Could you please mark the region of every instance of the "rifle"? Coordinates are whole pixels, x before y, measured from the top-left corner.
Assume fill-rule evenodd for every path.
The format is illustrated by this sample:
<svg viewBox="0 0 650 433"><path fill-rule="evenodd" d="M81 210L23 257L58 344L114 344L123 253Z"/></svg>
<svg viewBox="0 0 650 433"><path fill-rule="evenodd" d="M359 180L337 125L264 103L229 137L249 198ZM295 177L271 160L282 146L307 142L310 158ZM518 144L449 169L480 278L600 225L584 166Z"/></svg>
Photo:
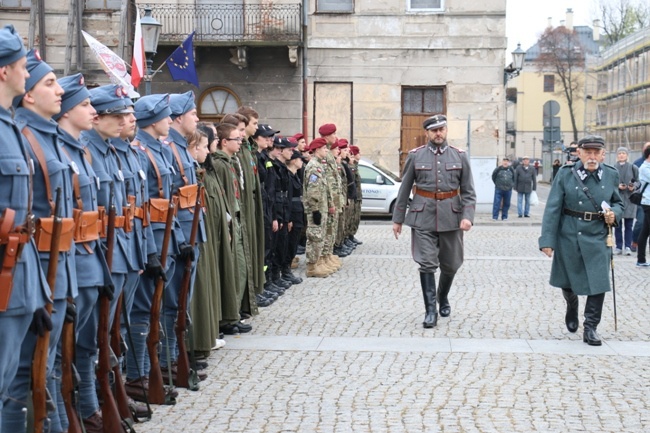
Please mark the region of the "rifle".
<svg viewBox="0 0 650 433"><path fill-rule="evenodd" d="M185 336L188 326L187 313L188 307L187 303L190 287L192 268L192 261L188 257L185 262L184 274L181 282L178 305L179 305L175 330L179 352L177 363L176 385L195 391L199 389L199 382L197 373L190 367L185 340ZM196 241L199 223L202 207L201 199L203 186L199 184L190 235L189 244L193 247Z"/></svg>
<svg viewBox="0 0 650 433"><path fill-rule="evenodd" d="M120 365L119 363L112 368L114 379L114 392L119 413L121 418L131 425L134 421L134 416L129 407L128 398L122 378ZM123 303L124 293L121 293L118 299L113 324L110 331L110 342L111 348L118 360L122 358L121 320L121 312Z"/></svg>
<svg viewBox="0 0 650 433"><path fill-rule="evenodd" d="M158 348L160 341L160 313L165 281L161 277L157 280L152 302L150 320L150 329L147 341L147 347L150 360L149 385L149 401L153 404L175 404L173 398L167 396L165 390L158 355ZM166 269L167 255L172 231L175 206L171 194L169 194L169 203L166 218L166 223L162 246L160 261L163 269Z"/></svg>
<svg viewBox="0 0 650 433"><path fill-rule="evenodd" d="M68 322L67 318L63 326L61 341L62 339L62 359L61 363L62 373L61 380L62 378L61 388L65 409L69 424L68 433L81 433L83 432L76 407L78 396L75 390L78 384L78 377L73 363L75 358L75 322ZM68 298L68 304L73 303L72 298Z"/></svg>
<svg viewBox="0 0 650 433"><path fill-rule="evenodd" d="M123 431L122 423L119 414L111 389L111 375L112 371L111 362L111 354L109 344L109 329L110 301L107 295L100 294L99 304L100 306L99 311L98 332L97 336L98 350L97 379L103 401L101 406L102 414L103 429L104 433L114 433ZM107 250L106 255L106 260L109 271L112 270L112 263L115 239L115 229L116 209L114 201L114 183L110 183L109 204L106 243Z"/></svg>
<svg viewBox="0 0 650 433"><path fill-rule="evenodd" d="M43 431L45 421L48 419L47 412L47 392L46 387L47 363L49 347L50 332L46 330L42 336L38 336L33 356L32 371L32 395L34 411L34 432L39 433ZM59 244L62 230L63 220L61 214L60 204L61 194L61 187L57 187L56 191L55 208L53 218L53 222L52 235L49 254L49 262L46 279L51 291L51 300L54 299L59 253ZM53 304L50 302L45 305L48 314L52 315Z"/></svg>

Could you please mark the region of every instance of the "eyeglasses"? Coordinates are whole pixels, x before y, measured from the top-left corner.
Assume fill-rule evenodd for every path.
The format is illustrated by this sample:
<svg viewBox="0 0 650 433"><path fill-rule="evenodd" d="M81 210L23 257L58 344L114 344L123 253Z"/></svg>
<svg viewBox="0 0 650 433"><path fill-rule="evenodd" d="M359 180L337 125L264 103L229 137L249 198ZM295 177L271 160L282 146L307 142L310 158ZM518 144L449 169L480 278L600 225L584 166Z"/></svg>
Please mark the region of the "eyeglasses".
<svg viewBox="0 0 650 433"><path fill-rule="evenodd" d="M227 138L224 140L231 141L236 141L241 142L242 140L242 138Z"/></svg>

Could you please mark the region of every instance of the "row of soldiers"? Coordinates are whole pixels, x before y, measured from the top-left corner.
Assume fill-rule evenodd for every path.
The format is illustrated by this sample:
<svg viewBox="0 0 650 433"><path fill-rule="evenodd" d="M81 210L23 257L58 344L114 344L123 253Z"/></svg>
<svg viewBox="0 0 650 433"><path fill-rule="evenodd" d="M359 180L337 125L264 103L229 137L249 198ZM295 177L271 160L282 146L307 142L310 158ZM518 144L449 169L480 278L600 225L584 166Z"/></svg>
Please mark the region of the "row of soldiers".
<svg viewBox="0 0 650 433"><path fill-rule="evenodd" d="M0 256L3 264L0 273L0 408L2 432L40 431L61 432L115 432L133 430L133 422L151 417L150 404L173 404L178 394L173 385L196 390L208 363L198 357L223 344L220 336L252 330L245 319L303 280L290 271L303 234L308 239L308 276L324 276L334 269L313 265L314 226L322 226L322 262L341 264L331 256L335 245L342 256L355 247L360 203L360 182L354 182L355 165L335 156L348 145L325 130L333 163L328 170L326 222L315 221L312 204L303 207L303 188L309 198L314 186L304 182L303 163L314 153L306 169L322 160L322 137L305 146L304 137L282 138L268 125L258 125L259 115L248 106L224 117L219 125L199 125L193 93L148 95L133 102L122 87L111 85L88 89L81 74L56 79L53 69L34 50L27 52L12 25L0 30L0 124L4 143L0 161L0 211Z"/></svg>

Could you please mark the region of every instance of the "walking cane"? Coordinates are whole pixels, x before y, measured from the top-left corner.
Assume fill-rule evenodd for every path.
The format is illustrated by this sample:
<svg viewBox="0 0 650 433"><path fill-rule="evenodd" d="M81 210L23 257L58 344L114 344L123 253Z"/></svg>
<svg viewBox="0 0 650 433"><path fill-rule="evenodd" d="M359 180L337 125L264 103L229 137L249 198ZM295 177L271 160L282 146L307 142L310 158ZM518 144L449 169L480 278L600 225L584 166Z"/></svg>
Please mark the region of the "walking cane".
<svg viewBox="0 0 650 433"><path fill-rule="evenodd" d="M608 233L606 241L606 245L610 248L610 261L612 284L613 306L615 327L615 332L617 332L617 321L616 298L615 283L614 260L614 244L612 232L612 225L608 223ZM600 204L605 213L611 212L611 207L604 201Z"/></svg>

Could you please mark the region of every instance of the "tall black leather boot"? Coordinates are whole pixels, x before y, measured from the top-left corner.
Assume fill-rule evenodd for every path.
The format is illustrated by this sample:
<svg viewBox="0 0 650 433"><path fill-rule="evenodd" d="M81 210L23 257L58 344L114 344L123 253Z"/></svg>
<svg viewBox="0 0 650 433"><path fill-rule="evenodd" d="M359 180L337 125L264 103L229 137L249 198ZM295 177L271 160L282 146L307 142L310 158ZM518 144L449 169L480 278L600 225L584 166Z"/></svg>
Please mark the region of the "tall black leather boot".
<svg viewBox="0 0 650 433"><path fill-rule="evenodd" d="M455 276L455 274L449 274L441 273L439 280L438 287L438 298L440 315L443 317L448 317L451 312L451 308L448 299L448 295Z"/></svg>
<svg viewBox="0 0 650 433"><path fill-rule="evenodd" d="M602 345L602 342L598 334L596 328L600 322L605 295L603 292L602 294L588 296L585 307L584 316L585 317L584 324L584 328L583 341L589 345L596 346Z"/></svg>
<svg viewBox="0 0 650 433"><path fill-rule="evenodd" d="M572 333L577 332L579 325L579 300L577 295L569 288L563 288L562 291L564 299L566 300L567 306L565 318L565 323L568 331Z"/></svg>
<svg viewBox="0 0 650 433"><path fill-rule="evenodd" d="M431 273L420 273L420 277L422 290L426 313L423 323L423 328L432 328L436 326L437 322L436 299L435 274Z"/></svg>

